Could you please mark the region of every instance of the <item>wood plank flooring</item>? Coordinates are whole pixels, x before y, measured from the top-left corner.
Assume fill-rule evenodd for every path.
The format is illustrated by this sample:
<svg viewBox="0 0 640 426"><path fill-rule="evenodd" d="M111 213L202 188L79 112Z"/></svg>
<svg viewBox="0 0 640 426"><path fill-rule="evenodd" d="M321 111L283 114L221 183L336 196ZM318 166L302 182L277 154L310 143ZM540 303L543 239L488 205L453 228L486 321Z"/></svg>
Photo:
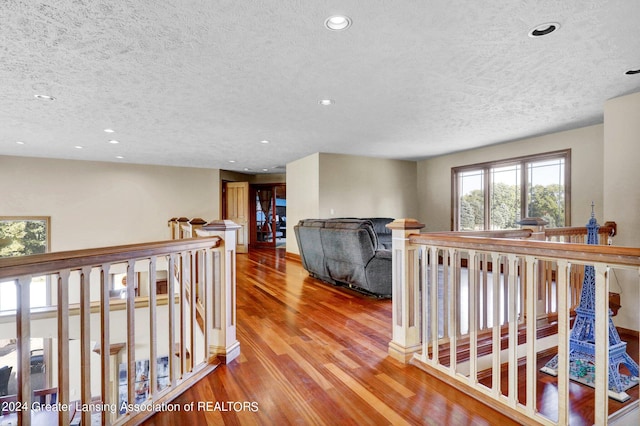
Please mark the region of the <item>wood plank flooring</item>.
<svg viewBox="0 0 640 426"><path fill-rule="evenodd" d="M486 407L452 387L426 374L414 366L406 366L387 356L387 347L391 337L391 300L379 300L327 285L310 277L298 262L285 259L282 249L252 250L237 257L237 298L238 336L241 346L241 356L230 364L222 366L173 401L179 404L208 403L212 406L189 412L162 412L151 417L145 424L152 425L192 424L197 425L280 425L284 424L353 425L510 425L515 423L500 413Z"/></svg>

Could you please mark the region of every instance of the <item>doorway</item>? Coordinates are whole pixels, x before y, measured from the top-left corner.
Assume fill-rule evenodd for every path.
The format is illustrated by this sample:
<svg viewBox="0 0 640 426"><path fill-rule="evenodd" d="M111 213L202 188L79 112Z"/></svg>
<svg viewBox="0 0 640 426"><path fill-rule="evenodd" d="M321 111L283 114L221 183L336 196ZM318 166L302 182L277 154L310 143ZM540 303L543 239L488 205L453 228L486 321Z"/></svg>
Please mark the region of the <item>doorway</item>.
<svg viewBox="0 0 640 426"><path fill-rule="evenodd" d="M247 253L248 249L248 241L249 233L248 228L250 221L251 211L249 205L249 182L236 182L222 181L222 218L231 220L241 226L236 232L236 249L238 253Z"/></svg>
<svg viewBox="0 0 640 426"><path fill-rule="evenodd" d="M286 184L257 184L251 186L250 190L251 210L251 233L250 244L257 247L280 247L286 244Z"/></svg>

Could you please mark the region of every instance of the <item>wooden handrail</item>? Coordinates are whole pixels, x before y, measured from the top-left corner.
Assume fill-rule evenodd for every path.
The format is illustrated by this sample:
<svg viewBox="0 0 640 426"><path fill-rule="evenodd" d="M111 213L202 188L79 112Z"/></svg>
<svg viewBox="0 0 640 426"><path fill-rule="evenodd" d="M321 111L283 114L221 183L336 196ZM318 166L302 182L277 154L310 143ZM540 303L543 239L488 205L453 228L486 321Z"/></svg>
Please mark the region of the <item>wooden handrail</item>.
<svg viewBox="0 0 640 426"><path fill-rule="evenodd" d="M518 230L503 230L481 231L453 231L431 232L427 233L430 235L443 235L467 237L475 236L479 237L496 238L516 238L514 239L530 238L534 232L528 229L520 229Z"/></svg>
<svg viewBox="0 0 640 426"><path fill-rule="evenodd" d="M141 342L147 342L148 360L157 360L162 348L178 346L182 360L167 354L169 381L163 389L152 385L147 396L155 402L165 402L189 386L189 381L213 369L219 363L216 356L228 363L240 354L235 332L235 232L225 228L202 237L60 252L0 259L0 281L15 280L16 290L16 310L2 313L1 322L15 322L18 352L18 371L25 371L24 366L28 366L32 323L37 320L57 320L57 348L53 353L57 360L57 401L66 406L70 400L69 347L70 335L69 318L74 315L80 316L80 363L88 366L91 347L91 327L99 329L101 347L110 347L112 314L117 315L118 332L126 341L126 355L121 361L129 373L126 382L128 403L133 403L135 394L135 376L131 373L142 355L137 352ZM115 384L119 385L109 354L103 352L100 356L100 375L91 377L89 368L82 368L79 380L75 385L81 389L81 400L85 403L93 398L91 391L92 383L100 383L100 396L106 405L120 402ZM57 293L55 307L31 309L29 298L33 278L43 275L48 276L51 286ZM127 278L126 299L110 299L112 276L124 269ZM149 414L126 410L122 416L118 410L102 413L104 422L138 421ZM32 396L30 375L18 376L17 400L30 405ZM168 330L190 330L190 334L165 332L156 329L157 308L166 304ZM195 291L196 285L202 286L203 317L208 319L197 332ZM168 295L157 296L154 286L160 270L168 270ZM137 321L144 321L145 313L136 308L148 306L148 331L142 339L138 335ZM149 383L158 382L156 362L149 362ZM70 304L70 286L79 288L80 304ZM138 284L149 285L148 297L135 297ZM90 299L90 288L100 289L99 301ZM58 416L59 424L69 424L69 417L61 411ZM91 423L91 412L82 412L82 423ZM29 412L19 412L18 421L28 422ZM186 351L191 354L189 364L184 361ZM159 342L161 333L167 336L167 342Z"/></svg>
<svg viewBox="0 0 640 426"><path fill-rule="evenodd" d="M570 235L587 235L587 226L581 227L570 227L548 228L544 229L546 237L554 237ZM616 222L605 222L605 224L601 226L598 231L599 234L605 234L612 237L617 234L617 226Z"/></svg>
<svg viewBox="0 0 640 426"><path fill-rule="evenodd" d="M220 246L221 238L217 237L210 237L206 238L194 238L125 245L103 248L67 251L6 258L0 259L0 279L11 278L22 275L37 275L68 268L79 269L85 266L92 266L107 263L114 263L123 262L133 258L142 258L154 256L159 256L173 252L211 248L216 248Z"/></svg>
<svg viewBox="0 0 640 426"><path fill-rule="evenodd" d="M412 244L435 245L446 247L465 249L475 249L499 252L505 252L523 255L535 255L543 257L557 257L572 260L621 264L631 266L640 267L640 248L569 243L528 240L522 240L452 235L441 233L425 233L421 234L411 234L408 239Z"/></svg>
<svg viewBox="0 0 640 426"><path fill-rule="evenodd" d="M392 226L393 256L392 340L389 344L389 355L402 362L410 362L444 380L455 382L470 395L499 410L504 410L520 423L567 424L569 420L569 393L571 308L576 287L588 271L594 279L593 307L595 320L593 325L595 354L593 359L595 396L594 409L596 424L604 424L608 414L609 382L602 372L607 370L610 352L607 330L611 331L612 323L609 317L609 269L630 269L636 276L640 266L640 247L625 247L567 242L543 241L548 236L541 229L525 239L504 238L504 234L483 232L463 233L417 233L422 226L413 219L400 219ZM535 391L538 381L538 358L541 350L551 350L557 354L546 373L557 373L557 420L547 418L539 409ZM554 313L557 338L552 335L539 336L539 328L548 323L539 316ZM551 231L554 235L582 236L584 231L579 227ZM614 232L601 226L599 234L605 238ZM525 382L518 375L519 369L525 365ZM526 381L525 401L519 391ZM622 399L629 396L623 391L617 391ZM481 384L479 377L491 378ZM490 349L482 348L479 343L490 345ZM491 342L478 342L489 337Z"/></svg>

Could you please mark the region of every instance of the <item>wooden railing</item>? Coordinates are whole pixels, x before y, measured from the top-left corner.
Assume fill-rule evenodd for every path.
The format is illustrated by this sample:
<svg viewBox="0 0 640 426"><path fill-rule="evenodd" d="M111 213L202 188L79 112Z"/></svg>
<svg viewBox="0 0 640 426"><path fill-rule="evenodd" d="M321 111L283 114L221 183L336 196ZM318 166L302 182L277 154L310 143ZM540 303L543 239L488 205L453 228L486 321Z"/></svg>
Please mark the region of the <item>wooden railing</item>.
<svg viewBox="0 0 640 426"><path fill-rule="evenodd" d="M235 227L228 223L210 223L202 238L197 238L0 259L0 282L15 282L17 298L16 311L0 313L3 338L15 339L17 347L17 395L13 398L12 413L4 413L27 426L31 421L67 424L78 419L84 424L92 424L92 416L102 424L118 424L138 422L172 400L195 380L211 371L219 362L230 362L239 355L235 326ZM33 389L30 371L30 341L32 337L52 338L52 351L45 351L44 359L48 369L46 390ZM46 276L54 299L49 307L30 309L30 283L35 276ZM114 276L125 273L126 290L113 297ZM45 410L38 410L39 402L46 394L55 410L44 419ZM198 325L196 304L201 311L202 323ZM195 300L197 286L201 286L200 301ZM161 288L159 281L167 281ZM11 417L0 417L10 422Z"/></svg>
<svg viewBox="0 0 640 426"><path fill-rule="evenodd" d="M428 372L447 381L457 383L459 388L488 405L507 413L523 424L565 425L569 423L569 355L570 310L569 285L574 274L582 274L585 265L594 265L596 282L595 363L595 397L593 417L597 426L609 422L608 406L609 316L609 278L612 270L630 270L637 281L640 274L640 248L628 248L603 245L569 244L534 240L524 232L518 231L513 235L518 239L463 235L459 233L417 233L423 226L414 220L402 219L387 226L393 230L393 317L392 340L389 345L389 354L402 362L411 362ZM537 404L538 356L548 349L558 354L557 407L549 411ZM540 336L536 302L545 277L541 266L546 263L552 265L556 303L557 329L552 336ZM526 364L524 377L519 377L518 367Z"/></svg>
<svg viewBox="0 0 640 426"><path fill-rule="evenodd" d="M549 228L544 228L544 232L546 241L551 241L586 244L587 226L581 227L571 227ZM611 245L611 238L617 234L617 223L610 221L601 226L598 230L599 239L599 243L603 245Z"/></svg>
<svg viewBox="0 0 640 426"><path fill-rule="evenodd" d="M555 272L553 262L540 262L540 273L541 279L539 292L538 315L539 319L544 319L553 320L557 313L555 295ZM546 241L562 242L566 243L585 244L587 235L587 226L579 227L545 228L541 230ZM571 310L574 310L578 304L584 276L584 268L576 268L570 277L569 288L569 298ZM600 245L611 245L613 242L613 238L617 233L617 224L614 222L606 222L598 230L598 240ZM619 298L617 298L612 293L611 297L612 301L610 306L616 316L619 307Z"/></svg>

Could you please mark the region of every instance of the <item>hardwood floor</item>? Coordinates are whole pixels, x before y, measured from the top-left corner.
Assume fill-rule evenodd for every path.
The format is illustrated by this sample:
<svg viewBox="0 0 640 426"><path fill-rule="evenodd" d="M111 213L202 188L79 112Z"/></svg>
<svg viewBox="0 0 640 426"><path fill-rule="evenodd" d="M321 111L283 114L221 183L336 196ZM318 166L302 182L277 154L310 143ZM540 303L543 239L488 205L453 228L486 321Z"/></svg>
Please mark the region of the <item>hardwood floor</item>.
<svg viewBox="0 0 640 426"><path fill-rule="evenodd" d="M241 356L230 364L222 366L177 398L173 403L186 404L195 402L195 410L191 412L163 412L155 415L144 424L155 425L191 424L196 425L269 425L278 424L403 425L504 425L517 424L502 414L484 406L452 387L412 366L403 365L387 356L387 347L391 337L391 300L379 300L342 289L338 289L311 278L298 262L285 259L283 249L253 250L237 257L237 298L238 336L241 346Z"/></svg>

